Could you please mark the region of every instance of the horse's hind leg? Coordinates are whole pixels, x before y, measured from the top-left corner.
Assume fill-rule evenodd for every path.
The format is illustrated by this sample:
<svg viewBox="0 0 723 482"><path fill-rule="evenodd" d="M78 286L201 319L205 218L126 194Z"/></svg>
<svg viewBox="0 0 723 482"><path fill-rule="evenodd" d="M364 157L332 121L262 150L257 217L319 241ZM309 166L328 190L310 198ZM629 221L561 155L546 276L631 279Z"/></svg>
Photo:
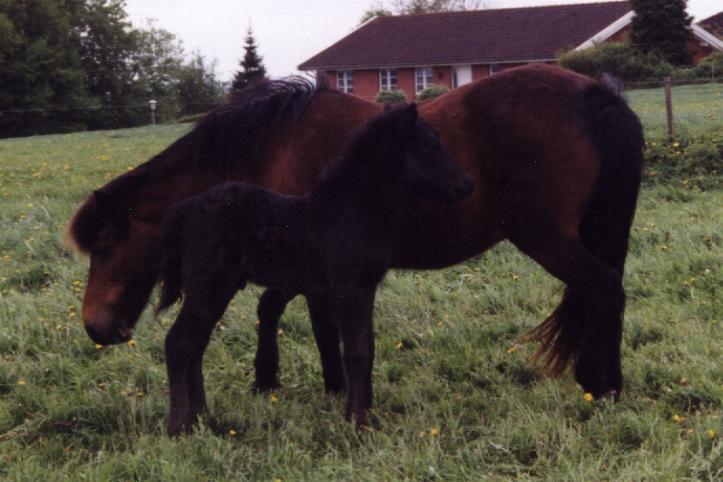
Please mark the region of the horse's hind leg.
<svg viewBox="0 0 723 482"><path fill-rule="evenodd" d="M256 378L254 384L254 390L261 392L269 391L279 387L279 360L277 338L278 322L288 303L295 295L271 289L267 289L260 298L257 311L259 321L258 342L257 351L254 363Z"/></svg>
<svg viewBox="0 0 723 482"><path fill-rule="evenodd" d="M178 435L183 431L188 430L198 413L205 408L205 394L202 369L203 354L208 344L212 330L236 292L235 289L220 289L211 296L198 296L188 293L177 319L166 337L165 349L170 397L170 412L168 422L168 435Z"/></svg>
<svg viewBox="0 0 723 482"><path fill-rule="evenodd" d="M538 231L534 240L527 240L510 238L520 249L543 266L546 270L569 286L562 304L532 337L544 343L539 352L546 355L546 365L554 375L562 374L568 362L574 362L576 379L586 391L597 397L619 394L622 387L622 375L620 367L620 347L622 336L622 318L625 300L621 275L590 252L578 237L552 236Z"/></svg>
<svg viewBox="0 0 723 482"><path fill-rule="evenodd" d="M305 294L309 311L315 340L320 354L325 390L329 393L338 393L345 390L345 378L340 347L340 335L336 320L332 318L329 296L326 292L318 292L311 294Z"/></svg>

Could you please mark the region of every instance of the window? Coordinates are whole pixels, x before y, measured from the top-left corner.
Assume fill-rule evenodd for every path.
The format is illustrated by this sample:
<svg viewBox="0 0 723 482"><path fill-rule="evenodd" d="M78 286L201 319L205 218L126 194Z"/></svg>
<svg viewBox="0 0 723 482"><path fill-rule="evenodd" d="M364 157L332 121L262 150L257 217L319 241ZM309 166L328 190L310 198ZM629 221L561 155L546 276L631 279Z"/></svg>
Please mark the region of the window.
<svg viewBox="0 0 723 482"><path fill-rule="evenodd" d="M397 76L396 69L380 69L380 90L385 91L397 91Z"/></svg>
<svg viewBox="0 0 723 482"><path fill-rule="evenodd" d="M499 64L495 64L490 64L489 69L490 76L498 73L499 71Z"/></svg>
<svg viewBox="0 0 723 482"><path fill-rule="evenodd" d="M417 94L418 94L425 89L433 85L433 71L431 67L425 67L421 68L416 68L415 71L415 90Z"/></svg>
<svg viewBox="0 0 723 482"><path fill-rule="evenodd" d="M341 70L337 72L337 89L342 92L347 93L353 93L353 78L351 70Z"/></svg>

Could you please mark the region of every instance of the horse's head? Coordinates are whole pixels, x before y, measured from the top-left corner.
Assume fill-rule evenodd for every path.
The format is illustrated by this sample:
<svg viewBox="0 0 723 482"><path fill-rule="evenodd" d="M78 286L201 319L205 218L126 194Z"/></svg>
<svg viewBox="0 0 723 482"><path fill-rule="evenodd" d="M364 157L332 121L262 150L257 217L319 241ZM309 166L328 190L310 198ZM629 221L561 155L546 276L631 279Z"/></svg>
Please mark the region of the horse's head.
<svg viewBox="0 0 723 482"><path fill-rule="evenodd" d="M148 300L156 280L158 268L158 238L156 226L135 217L131 208L120 197L97 190L87 200L71 221L69 233L70 237L80 251L90 256L90 269L83 301L82 318L87 333L95 342L104 345L122 342L131 338L132 330Z"/></svg>
<svg viewBox="0 0 723 482"><path fill-rule="evenodd" d="M443 145L437 132L425 121L418 116L416 104L411 105L385 113L384 116L390 116L393 123L394 134L405 153L403 159L405 163L403 175L415 193L421 196L437 199L452 204L457 203L467 198L473 190L474 186L473 180L457 162L452 159Z"/></svg>

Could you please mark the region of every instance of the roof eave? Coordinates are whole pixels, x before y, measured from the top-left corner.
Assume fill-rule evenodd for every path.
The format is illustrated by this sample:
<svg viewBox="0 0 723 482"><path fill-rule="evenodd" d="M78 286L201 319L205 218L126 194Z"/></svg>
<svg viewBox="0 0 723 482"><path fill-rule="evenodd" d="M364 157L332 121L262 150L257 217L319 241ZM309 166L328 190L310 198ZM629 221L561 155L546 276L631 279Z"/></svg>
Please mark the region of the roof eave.
<svg viewBox="0 0 723 482"><path fill-rule="evenodd" d="M580 50L592 47L601 43L607 40L619 32L626 27L631 24L632 20L635 16L635 12L631 10L614 22L575 48L574 50Z"/></svg>
<svg viewBox="0 0 723 482"><path fill-rule="evenodd" d="M710 46L719 51L723 51L723 41L716 36L709 32L704 28L696 24L691 26L692 31L695 36L709 44Z"/></svg>

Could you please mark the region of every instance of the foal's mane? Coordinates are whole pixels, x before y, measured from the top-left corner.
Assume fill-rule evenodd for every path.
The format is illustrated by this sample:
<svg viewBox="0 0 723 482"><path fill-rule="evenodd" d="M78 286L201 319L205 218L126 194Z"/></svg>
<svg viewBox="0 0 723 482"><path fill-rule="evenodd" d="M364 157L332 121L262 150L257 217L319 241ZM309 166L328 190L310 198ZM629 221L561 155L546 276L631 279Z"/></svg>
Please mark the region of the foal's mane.
<svg viewBox="0 0 723 482"><path fill-rule="evenodd" d="M267 144L272 136L277 136L297 123L309 103L318 93L332 92L325 77L321 76L316 85L306 78L294 76L282 79L259 81L231 95L202 118L191 130L160 153L131 171L114 179L89 196L69 224L69 239L80 252L88 253L96 241L98 233L106 223L114 221L111 217L132 214L124 205L132 193L144 184L162 183L164 179L181 171L206 175L214 173L224 180L238 165L253 162L264 149L273 149ZM113 203L114 210L104 209L99 202L99 195Z"/></svg>
<svg viewBox="0 0 723 482"><path fill-rule="evenodd" d="M357 173L360 163L366 163L379 157L371 154L379 151L380 145L375 140L383 138L384 134L388 131L390 119L397 118L408 105L393 107L387 106L383 112L368 120L352 131L348 139L344 144L342 151L333 162L329 163L319 176L314 186L314 191L324 190L327 186L342 184L351 175Z"/></svg>

